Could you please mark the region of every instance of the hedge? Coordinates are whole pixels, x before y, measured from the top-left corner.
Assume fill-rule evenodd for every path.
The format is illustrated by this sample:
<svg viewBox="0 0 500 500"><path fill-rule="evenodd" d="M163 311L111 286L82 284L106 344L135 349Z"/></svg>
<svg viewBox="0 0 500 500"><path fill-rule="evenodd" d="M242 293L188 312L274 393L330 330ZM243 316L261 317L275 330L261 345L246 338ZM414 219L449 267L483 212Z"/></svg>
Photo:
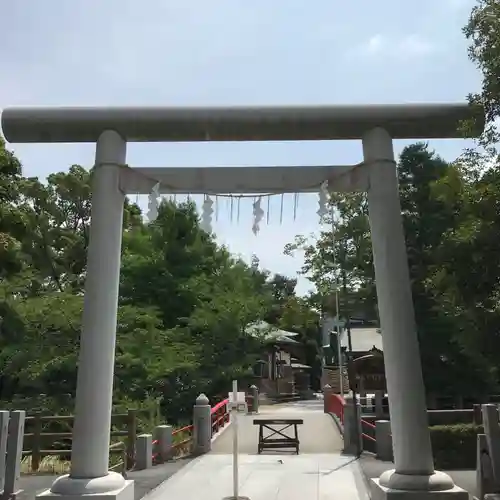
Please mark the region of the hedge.
<svg viewBox="0 0 500 500"><path fill-rule="evenodd" d="M435 464L435 468L445 470L476 469L476 460L477 434L483 433L483 427L473 424L456 424L454 425L448 425L430 426L430 432Z"/></svg>

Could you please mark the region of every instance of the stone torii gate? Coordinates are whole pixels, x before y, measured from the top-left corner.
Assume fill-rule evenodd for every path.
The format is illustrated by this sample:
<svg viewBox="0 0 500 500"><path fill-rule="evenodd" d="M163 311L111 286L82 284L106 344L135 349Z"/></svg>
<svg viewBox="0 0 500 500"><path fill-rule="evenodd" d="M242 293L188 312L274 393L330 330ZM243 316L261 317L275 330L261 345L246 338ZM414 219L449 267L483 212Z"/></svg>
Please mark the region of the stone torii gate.
<svg viewBox="0 0 500 500"><path fill-rule="evenodd" d="M467 495L444 473L435 471L428 427L425 397L401 214L392 139L456 138L460 121L471 118L474 112L467 104L359 106L187 108L7 108L2 115L2 130L10 143L55 143L96 142L95 174L93 178L92 214L78 371L71 471L69 475L59 477L41 497L75 498L82 497L133 499L133 483L108 470L111 413L122 229L123 206L126 193L149 193L159 182L162 192L191 194L294 192L317 190L326 180L330 191L367 191L379 310L381 324L393 438L395 470L386 472L376 481L378 496L404 495L410 491L420 499L440 492L466 499ZM192 168L158 168L136 169L126 167L126 142L346 140L362 140L364 160L360 165L342 166Z"/></svg>

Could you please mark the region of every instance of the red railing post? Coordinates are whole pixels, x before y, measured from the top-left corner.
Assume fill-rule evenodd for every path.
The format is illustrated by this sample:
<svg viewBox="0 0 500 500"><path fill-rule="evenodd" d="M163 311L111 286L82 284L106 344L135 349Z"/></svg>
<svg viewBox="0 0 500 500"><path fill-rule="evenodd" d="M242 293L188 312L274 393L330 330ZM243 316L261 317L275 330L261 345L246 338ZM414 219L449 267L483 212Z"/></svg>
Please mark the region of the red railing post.
<svg viewBox="0 0 500 500"><path fill-rule="evenodd" d="M182 450L190 446L193 438L193 423L182 428L178 428L171 432L171 438L172 442L171 447L171 454L168 458L176 456L183 455ZM214 434L224 427L229 420L228 405L229 399L225 399L210 408L212 434ZM153 455L153 464L157 463L162 460L158 448L160 444L159 440L155 439L152 444L155 448ZM159 426L163 428L168 426Z"/></svg>
<svg viewBox="0 0 500 500"><path fill-rule="evenodd" d="M223 426L224 428L225 423L229 421L229 415L227 411L228 399L224 399L224 400L220 402L213 406L211 410L212 418L212 435L219 431Z"/></svg>
<svg viewBox="0 0 500 500"><path fill-rule="evenodd" d="M327 390L324 393L324 403L325 413L330 413L335 415L343 425L344 421L344 413L345 401L343 396L331 392Z"/></svg>

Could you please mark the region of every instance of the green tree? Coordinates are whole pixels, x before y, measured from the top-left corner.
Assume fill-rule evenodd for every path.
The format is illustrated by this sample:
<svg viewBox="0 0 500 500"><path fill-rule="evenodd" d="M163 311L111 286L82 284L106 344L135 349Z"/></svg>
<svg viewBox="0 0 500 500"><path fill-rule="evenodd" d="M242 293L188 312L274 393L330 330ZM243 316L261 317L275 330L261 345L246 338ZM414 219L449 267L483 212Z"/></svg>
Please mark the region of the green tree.
<svg viewBox="0 0 500 500"><path fill-rule="evenodd" d="M447 176L434 186L435 195L451 208L455 210L456 224L448 229L444 236L442 245L437 249L434 265L430 267L427 279L427 287L435 296L448 316L454 318L455 334L460 338L460 344L470 357L474 357L477 365L481 367L490 387L499 381L498 364L500 318L498 309L500 290L497 277L500 271L500 263L496 250L500 230L498 213L498 197L500 193L500 176L497 168L491 168L477 179L471 178L464 170L462 165L456 164L449 172Z"/></svg>
<svg viewBox="0 0 500 500"><path fill-rule="evenodd" d="M474 104L479 104L484 108L486 119L486 127L481 139L480 144L486 147L487 156L492 157L496 162L496 155L495 146L500 137L495 122L500 115L500 5L499 0L478 0L471 12L468 22L463 31L469 43L469 57L482 74L482 85L480 91L469 95L469 101ZM476 153L472 157L473 162L477 163L479 159ZM468 125L474 127L474 122Z"/></svg>
<svg viewBox="0 0 500 500"><path fill-rule="evenodd" d="M320 316L310 305L306 299L294 296L289 296L281 306L281 315L278 322L278 326L284 330L299 333L299 336L294 339L302 343L303 348L305 364L311 366L310 377L311 375L311 385L314 390L321 390L320 386L322 371L322 363L320 345Z"/></svg>
<svg viewBox="0 0 500 500"><path fill-rule="evenodd" d="M122 265L118 314L114 398L117 408L140 405L144 401L161 399L165 414L172 423L190 418L192 403L201 391L213 398L226 396L232 379L247 376L262 350L261 340L244 333L247 325L277 311L274 322L285 321L302 334L306 345L313 320L309 309L303 304L292 306L296 281L278 275L270 278L255 258L250 266L235 258L210 235L201 230L195 205L191 203L177 204L166 201L161 204L156 222L144 223L140 208L126 200L124 206ZM46 181L22 177L20 163L1 143L0 154L0 242L6 242L0 255L0 402L49 411L72 410L75 386L90 224L92 173L77 165L71 166L68 171L50 175Z"/></svg>
<svg viewBox="0 0 500 500"><path fill-rule="evenodd" d="M267 276L237 260L200 229L194 204L162 203L157 221L145 225L138 207L125 201L122 270L116 356L115 401L138 402L162 396L168 416L173 421L186 417L196 396L202 391L213 397L227 391L232 378L250 368L260 349L260 342L244 335L244 326L262 317L272 297L265 283ZM20 163L1 143L0 152L0 241L5 242L1 256L0 307L1 320L0 341L0 400L28 401L43 394L45 408L71 408L76 382L76 370L90 222L92 172L74 164L67 173L52 174L44 184L37 179L22 177Z"/></svg>
<svg viewBox="0 0 500 500"><path fill-rule="evenodd" d="M86 257L89 238L91 199L91 185L92 171L88 172L82 166L72 165L67 173L50 174L45 184L34 178L23 179L20 183L20 201L19 208L23 214L26 224L22 240L22 251L31 266L37 269L43 288L48 289L66 290L68 287L78 292L83 289L86 265ZM132 205L126 200L124 210L124 228L129 229L135 225L141 224L140 211L136 205Z"/></svg>
<svg viewBox="0 0 500 500"><path fill-rule="evenodd" d="M9 151L5 147L5 141L0 136L0 277L4 278L20 271L22 266L18 254L20 246L20 241L25 233L25 225L22 215L16 205L19 198L19 184L21 180L21 165L17 158Z"/></svg>
<svg viewBox="0 0 500 500"><path fill-rule="evenodd" d="M449 198L445 200L436 190L438 185L446 182L455 171L455 167L448 165L424 144L415 144L404 149L398 163L398 172L402 213L405 232L412 289L425 379L428 390L451 393L455 391L472 393L479 384L491 384L490 369L477 349L471 349L470 335L466 344L463 326L440 294L436 290L432 276L444 265L449 254L445 254L443 248L447 247L447 237L461 224L457 208L465 205ZM324 231L316 242L311 242L299 237L294 244L287 247L286 252L290 253L300 246L305 250L305 265L303 271L316 285L322 296L339 287L341 297L340 314L361 310L376 318L376 293L371 246L367 203L365 194L336 194L330 199L336 214L334 225L335 241L334 247L331 232ZM337 314L330 299L330 313ZM344 278L346 283L345 291L341 285ZM462 262L462 268L470 271L471 267L464 267Z"/></svg>

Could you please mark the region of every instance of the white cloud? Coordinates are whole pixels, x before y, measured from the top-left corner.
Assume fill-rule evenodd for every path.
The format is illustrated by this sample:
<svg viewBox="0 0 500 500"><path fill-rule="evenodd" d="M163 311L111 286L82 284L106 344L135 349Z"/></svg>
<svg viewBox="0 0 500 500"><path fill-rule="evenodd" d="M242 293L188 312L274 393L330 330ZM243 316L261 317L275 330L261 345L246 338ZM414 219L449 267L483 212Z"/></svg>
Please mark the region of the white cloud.
<svg viewBox="0 0 500 500"><path fill-rule="evenodd" d="M369 39L366 48L367 52L371 53L375 53L379 52L384 49L385 43L384 37L380 34L375 35Z"/></svg>
<svg viewBox="0 0 500 500"><path fill-rule="evenodd" d="M406 57L427 55L433 52L437 48L431 43L418 34L410 34L400 38L391 37L380 34L376 34L372 36L358 48L357 52L363 55L368 56L381 55L385 57L389 56L396 57Z"/></svg>
<svg viewBox="0 0 500 500"><path fill-rule="evenodd" d="M11 42L0 46L3 73L0 79L0 105L107 105L319 104L415 101L459 99L469 91L470 82L477 86L476 73L458 42L465 19L462 10L454 16L452 6L472 4L475 0L424 0L411 7L404 2L364 2L366 8L359 9L360 2L335 3L330 0L318 0L315 9L301 9L302 2L256 0L251 3L227 0L180 2L120 0L54 0L48 1L17 0L5 2L3 36ZM316 143L269 143L131 144L128 153L129 164L148 166L177 165L268 165L358 163L361 153L356 141L320 141ZM302 256L283 257L283 246L297 235L318 230L315 198L301 200L297 221L281 225L275 214L280 212L279 199L270 224L256 238L251 231L252 216L248 211L240 230L220 219L216 226L219 241L227 244L233 252L250 256L255 252L269 270L295 276L303 262ZM54 171L64 170L73 163L92 165L94 152L91 144L23 145L14 148L23 162L25 175L44 177ZM436 65L432 55L445 46L450 55ZM449 148L449 157L458 155L463 145L447 146L441 141L438 148ZM420 64L411 71L393 71L408 61L410 65L416 58ZM299 277L299 288L304 291L311 286L303 277ZM346 54L345 64L335 64L335 54ZM439 76L452 73L459 76L451 81ZM432 45L424 36L423 29L432 34ZM380 35L372 31L373 26L382 26ZM376 63L367 70L362 62ZM393 32L404 25L400 36ZM291 36L300 31L304 36Z"/></svg>
<svg viewBox="0 0 500 500"><path fill-rule="evenodd" d="M435 50L435 46L428 41L424 39L418 35L413 34L405 37L396 45L396 49L400 51L401 55L423 55L431 53Z"/></svg>
<svg viewBox="0 0 500 500"><path fill-rule="evenodd" d="M470 11L475 4L475 0L446 0L446 1L442 3L448 8L450 8L456 11L460 11L466 9Z"/></svg>

